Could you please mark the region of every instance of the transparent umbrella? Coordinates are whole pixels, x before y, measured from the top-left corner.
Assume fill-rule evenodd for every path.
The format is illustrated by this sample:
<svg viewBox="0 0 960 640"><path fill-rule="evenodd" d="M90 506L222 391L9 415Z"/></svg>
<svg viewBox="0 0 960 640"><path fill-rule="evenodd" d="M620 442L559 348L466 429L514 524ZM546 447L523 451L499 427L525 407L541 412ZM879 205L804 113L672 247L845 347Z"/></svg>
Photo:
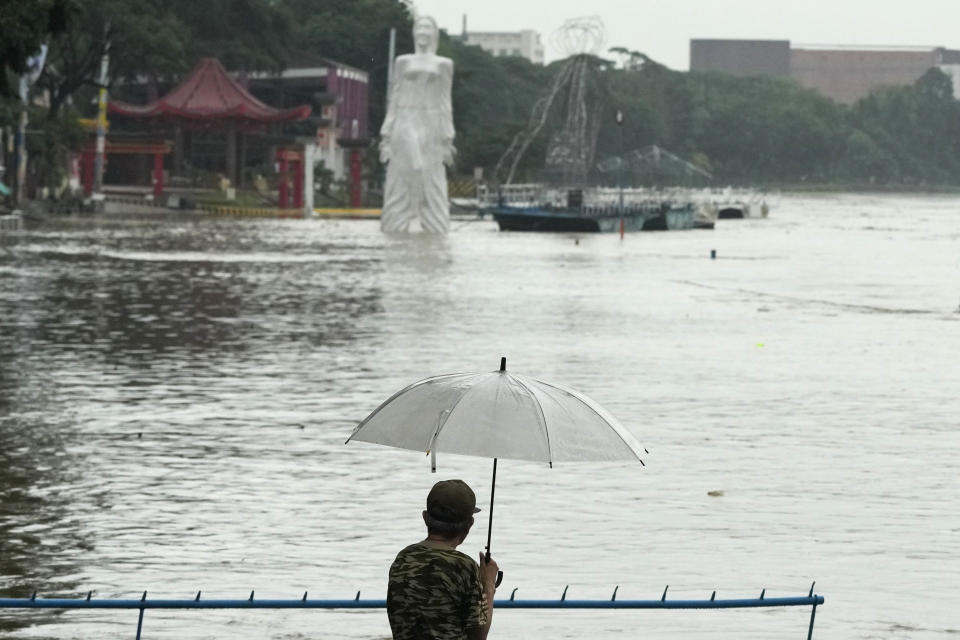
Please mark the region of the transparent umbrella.
<svg viewBox="0 0 960 640"><path fill-rule="evenodd" d="M430 453L431 469L435 472L438 452L493 458L493 472L486 553L489 559L496 480L497 460L501 458L543 462L552 467L554 462L581 461L638 461L643 465L642 454L648 453L625 427L603 407L583 394L565 386L506 372L506 358L501 358L500 370L490 372L445 374L420 380L397 392L357 425L347 442L359 441Z"/></svg>

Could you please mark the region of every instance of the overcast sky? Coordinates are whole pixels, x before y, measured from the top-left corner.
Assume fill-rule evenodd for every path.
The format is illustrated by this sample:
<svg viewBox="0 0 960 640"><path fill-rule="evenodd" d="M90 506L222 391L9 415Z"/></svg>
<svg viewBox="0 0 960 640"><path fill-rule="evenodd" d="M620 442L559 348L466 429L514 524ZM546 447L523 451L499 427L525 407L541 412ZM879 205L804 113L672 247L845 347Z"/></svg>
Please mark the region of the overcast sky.
<svg viewBox="0 0 960 640"><path fill-rule="evenodd" d="M796 44L832 44L960 47L960 0L791 0L413 0L418 12L434 16L441 28L453 34L460 34L463 15L467 15L468 31L509 31L532 29L539 32L547 49L547 61L564 57L550 45L550 35L568 19L598 14L605 25L607 33L606 47L621 46L640 51L673 69L686 70L689 66L689 39L696 38L784 39Z"/></svg>

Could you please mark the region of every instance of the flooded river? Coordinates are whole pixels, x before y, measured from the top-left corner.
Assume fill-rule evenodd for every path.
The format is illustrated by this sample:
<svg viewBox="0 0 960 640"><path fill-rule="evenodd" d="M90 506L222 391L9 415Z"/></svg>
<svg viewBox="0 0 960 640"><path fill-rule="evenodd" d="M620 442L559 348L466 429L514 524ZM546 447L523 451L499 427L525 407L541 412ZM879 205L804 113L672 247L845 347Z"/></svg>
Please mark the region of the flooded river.
<svg viewBox="0 0 960 640"><path fill-rule="evenodd" d="M591 236L499 233L491 221L456 223L448 238L385 238L373 221L198 220L194 221L68 220L0 238L0 596L139 598L145 589L152 597L269 598L383 598L388 565L401 547L424 536L420 514L427 489L440 477L466 478L487 510L490 461L441 454L436 477L422 454L344 441L357 422L401 386L435 373L495 369L504 355L511 370L580 388L619 417L651 452L646 465L546 465L500 461L493 551L506 575L500 595L533 598L608 598L633 599L690 598L806 595L813 581L827 602L818 610L814 638L958 638L960 622L955 606L960 584L960 197L832 195L785 197L767 220L719 221L716 230ZM499 611L490 638L800 638L806 633L808 609L728 611ZM383 639L390 636L384 612L302 611L146 612L143 638ZM136 631L136 611L66 612L0 612L0 638L130 638ZM478 529L462 548L473 555L486 543Z"/></svg>

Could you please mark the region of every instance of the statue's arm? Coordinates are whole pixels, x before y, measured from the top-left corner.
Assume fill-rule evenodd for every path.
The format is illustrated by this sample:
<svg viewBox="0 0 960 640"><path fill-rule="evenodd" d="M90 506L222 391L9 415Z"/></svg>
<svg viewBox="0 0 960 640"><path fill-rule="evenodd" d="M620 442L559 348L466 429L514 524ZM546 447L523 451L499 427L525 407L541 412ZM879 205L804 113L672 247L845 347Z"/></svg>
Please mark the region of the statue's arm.
<svg viewBox="0 0 960 640"><path fill-rule="evenodd" d="M451 166L456 150L453 143L455 135L452 108L452 83L454 66L452 60L444 58L441 62L440 70L442 79L441 100L441 116L442 138L444 145L444 163Z"/></svg>
<svg viewBox="0 0 960 640"><path fill-rule="evenodd" d="M393 81L389 96L387 112L380 130L380 157L382 162L389 162L391 154L391 145L390 141L394 127L397 97L400 93L399 89L403 79L402 69L405 67L406 61L402 55L395 60L394 65Z"/></svg>

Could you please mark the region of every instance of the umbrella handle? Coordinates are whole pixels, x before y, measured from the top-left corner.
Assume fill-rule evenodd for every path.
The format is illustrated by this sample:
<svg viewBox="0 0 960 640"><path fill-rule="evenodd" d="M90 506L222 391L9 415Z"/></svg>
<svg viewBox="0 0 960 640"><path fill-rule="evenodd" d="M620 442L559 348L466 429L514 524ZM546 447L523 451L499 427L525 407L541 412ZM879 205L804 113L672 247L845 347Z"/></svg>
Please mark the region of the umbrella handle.
<svg viewBox="0 0 960 640"><path fill-rule="evenodd" d="M493 510L495 493L497 462L497 458L493 458L493 468L490 505L488 527L488 534L485 558L485 562L489 562L491 558L490 550L492 531ZM496 588L501 584L503 577L503 571L498 570L495 585ZM500 364L503 368L504 363Z"/></svg>

